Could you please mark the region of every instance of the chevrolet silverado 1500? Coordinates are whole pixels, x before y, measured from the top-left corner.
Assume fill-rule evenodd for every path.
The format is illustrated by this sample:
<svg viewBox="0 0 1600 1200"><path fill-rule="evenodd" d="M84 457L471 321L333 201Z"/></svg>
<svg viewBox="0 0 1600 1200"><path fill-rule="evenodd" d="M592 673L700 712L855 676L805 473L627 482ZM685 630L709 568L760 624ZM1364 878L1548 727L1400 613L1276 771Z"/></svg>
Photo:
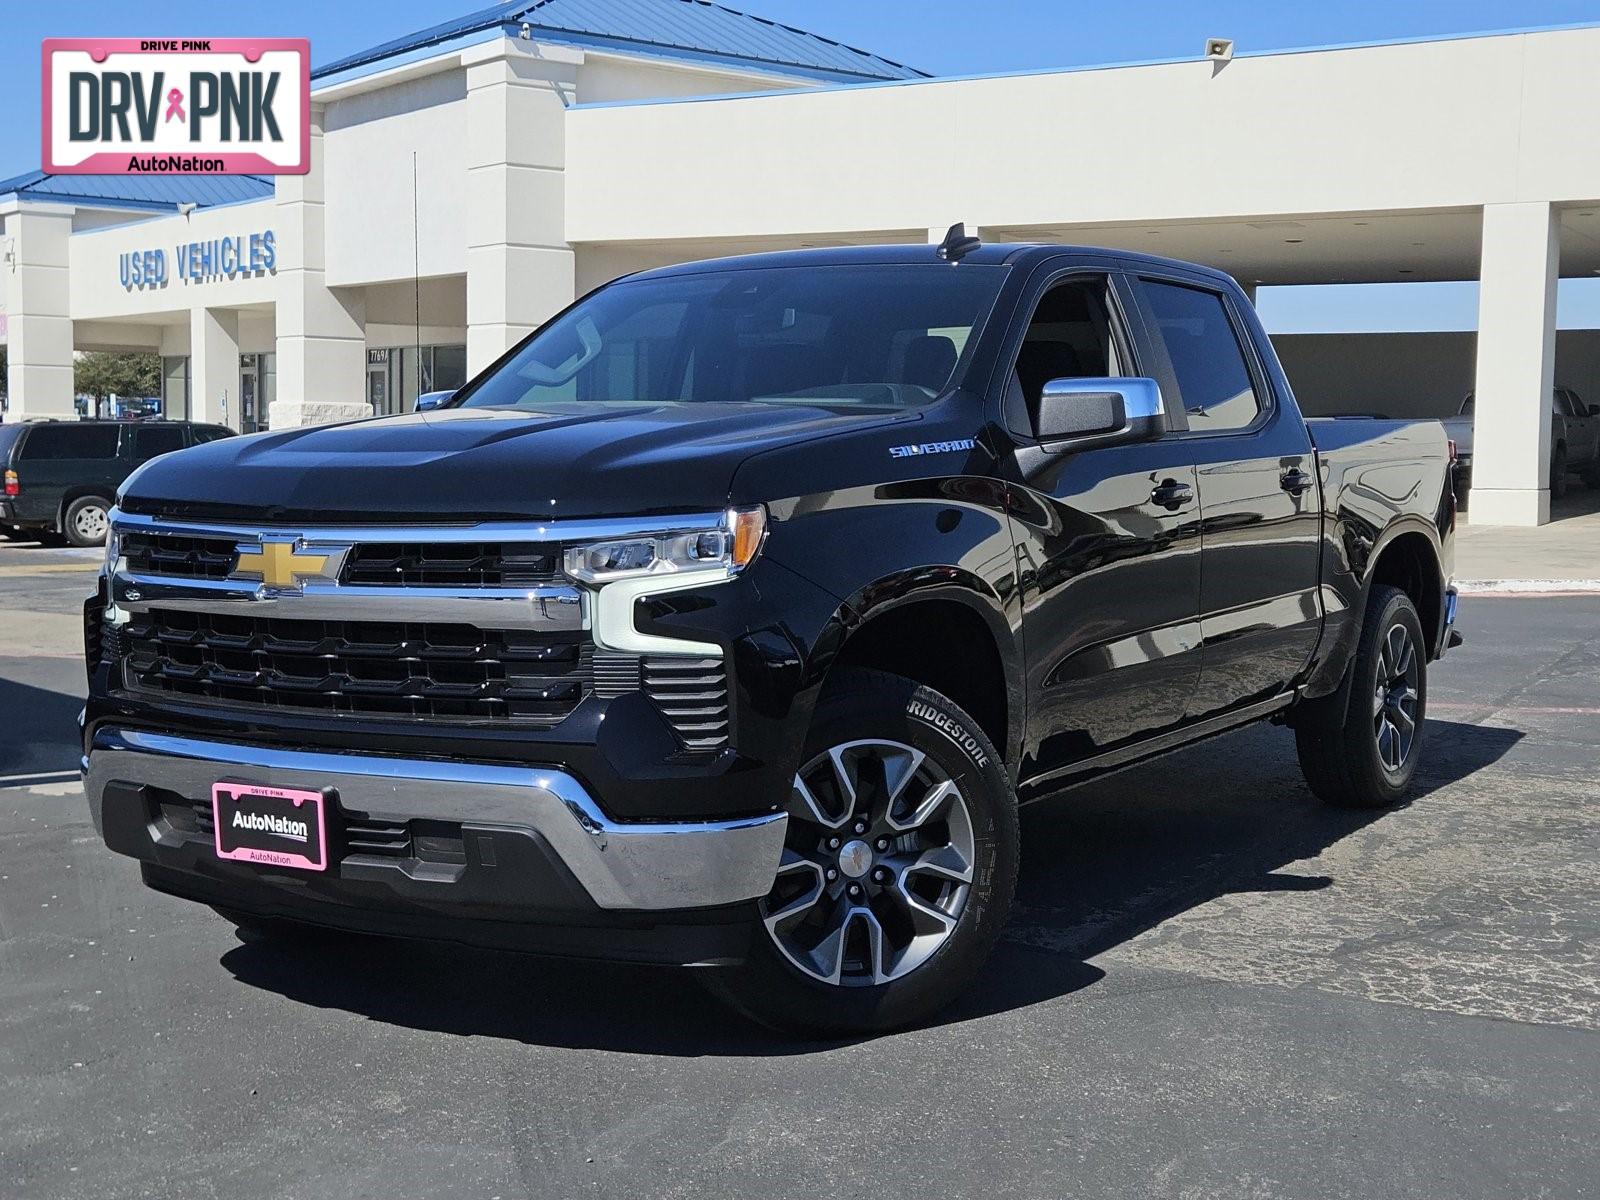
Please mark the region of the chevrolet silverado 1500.
<svg viewBox="0 0 1600 1200"><path fill-rule="evenodd" d="M1423 751L1428 665L1456 640L1450 571L1455 512L1446 437L1438 422L1305 421L1250 302L1227 276L1197 266L1099 249L982 245L953 233L943 246L798 251L656 269L608 284L556 316L438 407L414 414L226 439L152 461L121 488L98 592L85 609L90 694L83 732L85 785L97 830L155 889L210 905L243 927L290 936L306 926L694 966L741 1009L777 1027L832 1031L883 1029L922 1017L977 979L1006 919L1018 866L1018 804L1251 721L1289 725L1312 791L1336 805L1389 806L1404 797Z"/></svg>

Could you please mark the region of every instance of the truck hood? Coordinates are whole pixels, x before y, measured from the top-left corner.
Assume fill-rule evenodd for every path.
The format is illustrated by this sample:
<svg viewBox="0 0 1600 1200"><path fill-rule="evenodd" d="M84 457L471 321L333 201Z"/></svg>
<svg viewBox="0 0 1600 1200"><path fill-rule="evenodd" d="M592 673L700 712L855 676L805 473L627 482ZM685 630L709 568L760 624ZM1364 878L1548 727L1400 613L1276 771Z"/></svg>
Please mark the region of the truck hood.
<svg viewBox="0 0 1600 1200"><path fill-rule="evenodd" d="M625 404L573 403L539 410L451 409L225 439L154 459L127 479L119 503L132 512L239 520L349 522L407 519L426 523L484 519L550 519L718 510L728 503L731 479L741 462L756 453L833 434L917 419L917 414L879 409L859 412L786 404Z"/></svg>

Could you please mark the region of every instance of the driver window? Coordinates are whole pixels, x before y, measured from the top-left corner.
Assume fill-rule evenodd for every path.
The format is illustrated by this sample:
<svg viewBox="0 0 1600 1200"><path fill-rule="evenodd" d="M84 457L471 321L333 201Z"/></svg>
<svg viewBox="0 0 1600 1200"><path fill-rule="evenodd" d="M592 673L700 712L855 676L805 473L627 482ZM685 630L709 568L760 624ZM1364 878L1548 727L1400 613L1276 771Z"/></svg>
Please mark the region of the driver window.
<svg viewBox="0 0 1600 1200"><path fill-rule="evenodd" d="M1033 429L1044 385L1050 380L1067 377L1117 377L1124 374L1111 333L1106 296L1106 279L1078 277L1051 288L1040 300L1033 313L1009 379L1005 406L1008 423L1016 430Z"/></svg>

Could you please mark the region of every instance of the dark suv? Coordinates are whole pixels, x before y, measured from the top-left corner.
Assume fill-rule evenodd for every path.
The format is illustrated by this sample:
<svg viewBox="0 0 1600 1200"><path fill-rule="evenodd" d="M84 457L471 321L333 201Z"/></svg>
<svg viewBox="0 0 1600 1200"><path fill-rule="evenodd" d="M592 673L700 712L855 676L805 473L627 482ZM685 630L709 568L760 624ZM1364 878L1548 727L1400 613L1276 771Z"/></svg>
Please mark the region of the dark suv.
<svg viewBox="0 0 1600 1200"><path fill-rule="evenodd" d="M162 454L228 436L233 432L223 426L177 421L118 422L93 420L28 422L0 427L0 532L16 538L25 535L62 536L78 547L103 544L107 531L107 516L118 488L137 466Z"/></svg>

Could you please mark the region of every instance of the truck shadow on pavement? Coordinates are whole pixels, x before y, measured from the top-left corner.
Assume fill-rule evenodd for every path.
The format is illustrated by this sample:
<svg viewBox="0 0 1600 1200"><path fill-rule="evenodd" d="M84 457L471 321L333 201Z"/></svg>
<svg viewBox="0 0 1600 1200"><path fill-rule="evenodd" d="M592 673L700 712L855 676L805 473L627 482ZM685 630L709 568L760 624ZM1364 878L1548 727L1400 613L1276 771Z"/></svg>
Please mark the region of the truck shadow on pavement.
<svg viewBox="0 0 1600 1200"><path fill-rule="evenodd" d="M3 721L4 733L0 740L0 776L17 777L9 780L14 784L27 784L77 776L81 751L73 734L77 727L77 715L84 705L81 696L39 687L0 677L0 717Z"/></svg>
<svg viewBox="0 0 1600 1200"><path fill-rule="evenodd" d="M1022 863L1015 914L981 984L930 1024L968 1021L1051 1001L1091 985L1104 975L1089 959L1192 907L1235 891L1313 891L1331 886L1331 878L1282 870L1398 810L1352 811L1324 807L1313 798L1300 777L1291 736L1279 728L1255 727L1184 750L1165 759L1063 793L1024 810ZM760 1030L720 1006L684 971L554 961L454 947L339 936L293 944L247 941L224 954L221 963L241 981L309 1005L341 1009L398 1026L554 1046L678 1056L804 1054L839 1043L791 1041ZM1410 803L1496 762L1524 735L1513 730L1432 720L1428 726L1430 757Z"/></svg>

